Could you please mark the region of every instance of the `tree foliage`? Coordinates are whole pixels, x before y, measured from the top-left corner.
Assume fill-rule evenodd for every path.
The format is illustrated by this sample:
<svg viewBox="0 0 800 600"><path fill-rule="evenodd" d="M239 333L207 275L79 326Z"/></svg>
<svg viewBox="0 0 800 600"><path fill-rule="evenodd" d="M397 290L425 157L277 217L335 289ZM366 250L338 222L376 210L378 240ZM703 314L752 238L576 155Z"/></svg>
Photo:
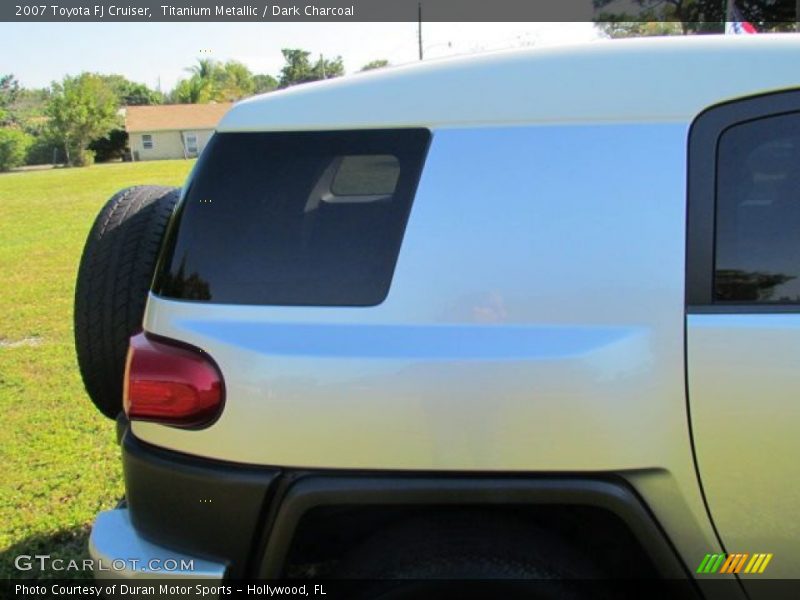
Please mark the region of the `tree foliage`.
<svg viewBox="0 0 800 600"><path fill-rule="evenodd" d="M343 59L339 55L332 59L326 59L321 55L317 61L311 60L311 52L300 49L282 49L285 63L279 76L279 87L284 88L299 84L342 76L344 72Z"/></svg>
<svg viewBox="0 0 800 600"><path fill-rule="evenodd" d="M64 161L64 151L63 146L48 128L43 128L32 136L33 142L29 148L26 155L25 164L32 165L52 164Z"/></svg>
<svg viewBox="0 0 800 600"><path fill-rule="evenodd" d="M18 92L7 108L8 118L9 122L19 125L31 133L36 134L34 130L41 127L41 123L45 118L46 108L50 98L50 89L27 89L20 87Z"/></svg>
<svg viewBox="0 0 800 600"><path fill-rule="evenodd" d="M20 88L19 83L12 73L0 76L0 125L8 125L13 121L10 109L18 97L20 92Z"/></svg>
<svg viewBox="0 0 800 600"><path fill-rule="evenodd" d="M32 136L33 142L27 152L25 164L47 164L55 162L56 154L63 154L63 150L57 150L61 145L58 140L54 138L49 126L49 120L46 113L51 97L51 92L48 88L38 89L30 89L20 88L19 94L10 109L12 122Z"/></svg>
<svg viewBox="0 0 800 600"><path fill-rule="evenodd" d="M121 106L133 106L162 104L164 100L164 95L155 90L150 89L147 85L129 80L121 75L113 74L101 76L106 83L113 91L117 97L118 101Z"/></svg>
<svg viewBox="0 0 800 600"><path fill-rule="evenodd" d="M24 164L28 149L33 142L33 137L19 129L10 127L0 128L0 171L6 171Z"/></svg>
<svg viewBox="0 0 800 600"><path fill-rule="evenodd" d="M260 94L274 91L278 86L278 80L273 76L266 74L258 74L253 76L253 94Z"/></svg>
<svg viewBox="0 0 800 600"><path fill-rule="evenodd" d="M683 28L680 23L665 21L653 21L647 22L625 21L606 21L597 24L597 27L610 38L644 37L653 36L678 35L683 34Z"/></svg>
<svg viewBox="0 0 800 600"><path fill-rule="evenodd" d="M188 69L190 76L179 81L168 96L168 100L175 103L199 103L235 101L254 94L260 94L304 83L337 77L344 75L344 65L341 56L326 59L321 55L315 60L310 51L299 49L283 49L284 64L277 78L267 74L254 74L243 64L237 61L228 61L224 63L210 59L199 59L196 64ZM378 68L388 65L387 60L376 60L367 64L362 70Z"/></svg>
<svg viewBox="0 0 800 600"><path fill-rule="evenodd" d="M389 61L385 59L378 59L369 62L362 67L361 70L362 72L381 68L385 67L389 65Z"/></svg>
<svg viewBox="0 0 800 600"><path fill-rule="evenodd" d="M652 35L694 34L707 33L720 33L724 31L726 18L726 2L719 0L629 0L634 10L627 12L606 12L606 8L614 8L616 0L593 0L594 9L598 14L595 20L599 29L611 37L628 37ZM784 0L739 0L736 5L743 17L754 24L759 32L788 31L794 29L795 3Z"/></svg>
<svg viewBox="0 0 800 600"><path fill-rule="evenodd" d="M224 64L211 59L200 59L197 64L187 69L191 74L190 78L179 81L171 95L171 100L178 103L199 103L235 101L253 94L255 90L254 76L250 70L243 64L237 61L229 61Z"/></svg>
<svg viewBox="0 0 800 600"><path fill-rule="evenodd" d="M213 101L213 78L214 72L217 68L217 62L210 59L199 59L197 64L185 69L192 74L190 78L180 80L172 91L170 101L177 103L207 103Z"/></svg>
<svg viewBox="0 0 800 600"><path fill-rule="evenodd" d="M228 61L214 72L213 77L213 86L215 93L215 100L220 101L235 101L253 94L254 90L253 73L243 64L236 61Z"/></svg>
<svg viewBox="0 0 800 600"><path fill-rule="evenodd" d="M180 80L169 96L172 103L190 104L203 103L207 103L212 100L208 81L200 79L199 77L193 76L192 78Z"/></svg>
<svg viewBox="0 0 800 600"><path fill-rule="evenodd" d="M123 159L128 142L128 133L123 129L112 129L106 136L94 140L89 144L89 148L94 154L95 162L105 162L113 160Z"/></svg>
<svg viewBox="0 0 800 600"><path fill-rule="evenodd" d="M53 94L47 109L50 130L63 146L68 164L75 166L91 164L94 155L88 148L90 141L104 136L120 124L120 120L117 114L119 103L115 92L100 75L88 73L84 73L76 77L67 76L61 83L54 83L52 87Z"/></svg>

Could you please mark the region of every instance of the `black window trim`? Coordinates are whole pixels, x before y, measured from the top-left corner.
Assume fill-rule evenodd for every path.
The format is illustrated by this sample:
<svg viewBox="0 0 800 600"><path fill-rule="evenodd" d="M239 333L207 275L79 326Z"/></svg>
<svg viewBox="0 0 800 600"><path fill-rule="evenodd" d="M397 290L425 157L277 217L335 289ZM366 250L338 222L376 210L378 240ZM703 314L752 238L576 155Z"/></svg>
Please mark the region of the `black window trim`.
<svg viewBox="0 0 800 600"><path fill-rule="evenodd" d="M720 302L714 300L714 281L716 230L717 157L719 141L724 132L735 126L766 118L792 114L800 114L800 89L792 89L739 99L710 107L696 117L690 129L688 147L686 280L686 305L688 314L739 314L800 313L800 304L774 303L746 303Z"/></svg>

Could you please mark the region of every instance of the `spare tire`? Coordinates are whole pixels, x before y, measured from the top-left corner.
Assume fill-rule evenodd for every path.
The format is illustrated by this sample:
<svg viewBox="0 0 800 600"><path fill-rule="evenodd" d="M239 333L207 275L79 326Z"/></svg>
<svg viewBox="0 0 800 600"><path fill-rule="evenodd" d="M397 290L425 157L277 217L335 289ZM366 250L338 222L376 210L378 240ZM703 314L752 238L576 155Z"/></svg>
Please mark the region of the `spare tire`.
<svg viewBox="0 0 800 600"><path fill-rule="evenodd" d="M98 215L85 243L77 277L74 306L74 328L77 359L85 387L93 403L107 417L116 418L121 411L124 371L129 338L141 329L145 306L166 227L179 196L180 188L156 186L137 186L120 191L109 200Z"/></svg>

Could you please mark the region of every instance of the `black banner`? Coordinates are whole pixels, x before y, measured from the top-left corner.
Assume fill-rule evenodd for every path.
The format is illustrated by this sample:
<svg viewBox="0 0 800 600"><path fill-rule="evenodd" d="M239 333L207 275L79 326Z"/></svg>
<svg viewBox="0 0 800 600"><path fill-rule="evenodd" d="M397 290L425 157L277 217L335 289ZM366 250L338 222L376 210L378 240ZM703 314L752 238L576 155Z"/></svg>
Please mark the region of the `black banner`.
<svg viewBox="0 0 800 600"><path fill-rule="evenodd" d="M430 22L520 22L653 21L712 22L719 23L725 21L725 4L719 0L698 0L681 9L673 3L654 0L347 0L155 0L11 0L0 3L0 21L59 22L301 22L349 21L358 22L404 22L420 20ZM749 21L784 23L795 21L796 0L761 0L754 3L742 3L741 11Z"/></svg>
<svg viewBox="0 0 800 600"><path fill-rule="evenodd" d="M315 598L319 600L421 598L504 598L524 598L592 600L642 600L720 598L744 598L742 584L761 598L796 600L800 595L800 580L775 580L749 577L743 583L732 576L721 576L712 578L673 580L636 579L632 573L631 579L619 580L390 580L380 581L358 580L296 580L274 581L252 580L214 582L206 580L163 579L109 580L5 580L0 586L1 597L16 600L81 600L90 598L123 599L174 598L180 600L204 600L288 598Z"/></svg>

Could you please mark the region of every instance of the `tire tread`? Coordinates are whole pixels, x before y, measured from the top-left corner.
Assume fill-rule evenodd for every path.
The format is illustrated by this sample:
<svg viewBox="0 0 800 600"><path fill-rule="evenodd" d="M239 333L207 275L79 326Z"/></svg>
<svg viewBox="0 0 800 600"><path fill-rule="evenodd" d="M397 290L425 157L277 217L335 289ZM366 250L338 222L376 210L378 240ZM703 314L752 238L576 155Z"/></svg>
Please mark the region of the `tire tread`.
<svg viewBox="0 0 800 600"><path fill-rule="evenodd" d="M74 321L75 343L79 367L88 394L99 410L108 417L115 418L122 407L122 385L129 337L140 330L148 294L165 231L180 192L179 188L156 186L136 186L120 191L111 198L97 216L87 238L77 276L74 307Z"/></svg>

